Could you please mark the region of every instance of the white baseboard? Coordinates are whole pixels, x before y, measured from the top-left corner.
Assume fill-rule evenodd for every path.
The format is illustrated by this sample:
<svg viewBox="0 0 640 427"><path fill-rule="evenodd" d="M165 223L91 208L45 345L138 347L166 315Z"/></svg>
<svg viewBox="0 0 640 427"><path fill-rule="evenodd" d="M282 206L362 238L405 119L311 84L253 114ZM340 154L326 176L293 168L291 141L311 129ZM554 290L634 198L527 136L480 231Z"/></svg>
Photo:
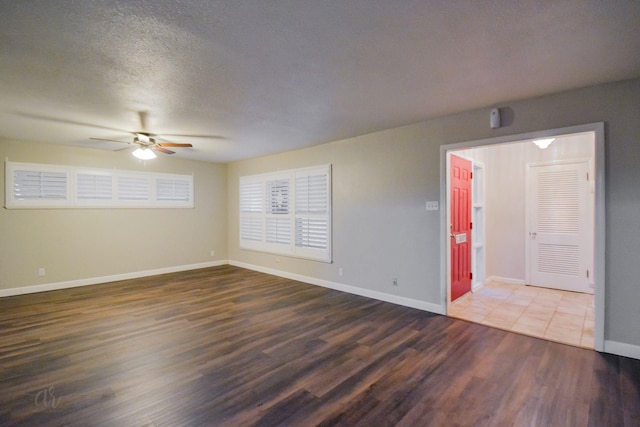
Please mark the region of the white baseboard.
<svg viewBox="0 0 640 427"><path fill-rule="evenodd" d="M229 264L235 266L302 282L357 295L408 307L444 315L446 310L441 305L385 293L330 281L274 269L245 263L237 261L229 260Z"/></svg>
<svg viewBox="0 0 640 427"><path fill-rule="evenodd" d="M71 288L111 282L138 278L170 273L224 265L228 264L227 260L214 261L201 263L162 268L158 269L119 274L107 276L97 277L68 281L6 289L0 289L0 297L4 297L41 292Z"/></svg>
<svg viewBox="0 0 640 427"><path fill-rule="evenodd" d="M614 341L604 340L604 352L608 353L640 360L640 346L631 344L623 343Z"/></svg>
<svg viewBox="0 0 640 427"><path fill-rule="evenodd" d="M483 282L476 282L472 283L472 287L471 290L472 292L476 292L483 288L487 282L485 281L481 281Z"/></svg>
<svg viewBox="0 0 640 427"><path fill-rule="evenodd" d="M486 279L485 283L488 283L493 281L498 282L509 284L518 285L526 285L526 284L525 280L519 279L510 278L498 276L490 276Z"/></svg>

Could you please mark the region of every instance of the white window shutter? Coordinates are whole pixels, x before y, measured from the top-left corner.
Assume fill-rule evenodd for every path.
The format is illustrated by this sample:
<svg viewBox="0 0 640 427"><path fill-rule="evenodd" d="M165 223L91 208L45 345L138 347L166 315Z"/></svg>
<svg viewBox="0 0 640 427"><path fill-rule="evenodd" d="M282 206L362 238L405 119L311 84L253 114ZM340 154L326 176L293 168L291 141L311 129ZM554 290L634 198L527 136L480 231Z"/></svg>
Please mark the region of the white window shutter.
<svg viewBox="0 0 640 427"><path fill-rule="evenodd" d="M329 165L258 175L240 177L239 197L240 219L240 248L256 250L327 262L331 262L331 167Z"/></svg>
<svg viewBox="0 0 640 427"><path fill-rule="evenodd" d="M296 178L296 214L326 214L328 207L328 192L327 177L325 173L320 175L314 175L300 176Z"/></svg>
<svg viewBox="0 0 640 427"><path fill-rule="evenodd" d="M19 201L51 201L68 200L67 186L68 182L68 174L65 172L28 170L19 169L14 171L13 176L13 199Z"/></svg>
<svg viewBox="0 0 640 427"><path fill-rule="evenodd" d="M274 250L279 252L285 250L279 246L284 245L290 247L291 243L292 227L290 218L291 192L290 193L291 182L290 178L271 179L266 182L266 196L267 200L266 207L266 233L265 240L268 245L279 245Z"/></svg>
<svg viewBox="0 0 640 427"><path fill-rule="evenodd" d="M98 201L113 200L113 179L111 175L87 172L76 173L76 199L83 201Z"/></svg>
<svg viewBox="0 0 640 427"><path fill-rule="evenodd" d="M291 222L289 218L268 217L266 220L266 242L271 243L289 245L291 242Z"/></svg>
<svg viewBox="0 0 640 427"><path fill-rule="evenodd" d="M328 246L328 222L326 219L316 218L296 218L296 226L295 230L296 240L296 246L310 248L326 250Z"/></svg>
<svg viewBox="0 0 640 427"><path fill-rule="evenodd" d="M156 178L156 200L162 202L181 202L188 203L192 200L193 190L193 185L192 180L185 178Z"/></svg>
<svg viewBox="0 0 640 427"><path fill-rule="evenodd" d="M262 242L263 238L263 234L262 227L263 221L261 218L249 217L245 217L240 219L240 232L241 244L243 241Z"/></svg>
<svg viewBox="0 0 640 427"><path fill-rule="evenodd" d="M240 186L240 211L243 213L263 213L263 183L259 181L241 181Z"/></svg>
<svg viewBox="0 0 640 427"><path fill-rule="evenodd" d="M331 223L330 172L330 167L321 167L310 170L297 171L295 182L295 239L296 253L301 256L317 258L327 262L331 261Z"/></svg>
<svg viewBox="0 0 640 427"><path fill-rule="evenodd" d="M261 250L264 244L264 183L260 180L241 178L239 187L240 211L240 247L244 249Z"/></svg>
<svg viewBox="0 0 640 427"><path fill-rule="evenodd" d="M146 177L130 176L118 176L118 200L123 201L145 201L150 199L150 188L149 181Z"/></svg>
<svg viewBox="0 0 640 427"><path fill-rule="evenodd" d="M279 179L277 180L273 180L267 181L267 213L276 215L287 214L289 213L290 197L290 179Z"/></svg>
<svg viewBox="0 0 640 427"><path fill-rule="evenodd" d="M170 174L95 168L90 169L71 166L7 162L5 169L5 207L9 209L75 208L190 208L194 207L194 198L193 175Z"/></svg>

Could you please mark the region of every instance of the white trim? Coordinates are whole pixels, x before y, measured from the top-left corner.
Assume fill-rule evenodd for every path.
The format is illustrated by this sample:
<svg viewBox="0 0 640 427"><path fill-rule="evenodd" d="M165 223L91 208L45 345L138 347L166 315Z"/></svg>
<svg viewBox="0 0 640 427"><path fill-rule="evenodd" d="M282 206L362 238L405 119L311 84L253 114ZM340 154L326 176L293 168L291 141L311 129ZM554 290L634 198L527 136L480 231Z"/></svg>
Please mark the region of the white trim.
<svg viewBox="0 0 640 427"><path fill-rule="evenodd" d="M440 146L440 205L442 208L440 210L440 254L441 306L445 308L445 314L448 314L448 307L450 303L450 271L449 267L450 261L450 252L449 225L450 206L449 208L450 199L447 193L450 187L449 163L450 155L446 145Z"/></svg>
<svg viewBox="0 0 640 427"><path fill-rule="evenodd" d="M522 285L522 286L526 285L526 284L525 280L519 279L510 278L498 276L488 276L485 283L488 283L492 281L500 282L502 283L516 285Z"/></svg>
<svg viewBox="0 0 640 427"><path fill-rule="evenodd" d="M357 295L408 307L422 310L438 314L445 314L444 308L440 305L427 302L366 289L358 287L302 275L246 263L232 260L229 260L229 264L234 266L248 269L289 279Z"/></svg>
<svg viewBox="0 0 640 427"><path fill-rule="evenodd" d="M58 290L105 283L151 276L198 269L219 266L228 264L227 260L215 261L193 264L162 268L158 269L119 274L107 276L97 277L45 284L28 286L16 288L0 289L0 298L4 297Z"/></svg>
<svg viewBox="0 0 640 427"><path fill-rule="evenodd" d="M483 281L480 281L472 283L472 287L471 290L473 293L477 292L483 288L484 288L487 282Z"/></svg>
<svg viewBox="0 0 640 427"><path fill-rule="evenodd" d="M594 240L594 313L595 317L594 334L594 346L596 351L604 351L605 331L605 309L606 303L605 296L606 276L605 274L606 262L605 250L606 246L606 230L605 215L606 209L605 186L605 146L604 123L596 123L589 125L595 133L595 183Z"/></svg>
<svg viewBox="0 0 640 427"><path fill-rule="evenodd" d="M485 166L483 162L472 159L472 182L471 215L473 226L472 233L473 237L472 240L471 257L473 277L471 292L477 292L486 285L486 261L487 257L486 250L486 199L485 195L486 191L485 185L486 181L485 174Z"/></svg>
<svg viewBox="0 0 640 427"><path fill-rule="evenodd" d="M604 343L604 352L608 353L640 360L640 346L636 345L619 342L615 341L605 340Z"/></svg>

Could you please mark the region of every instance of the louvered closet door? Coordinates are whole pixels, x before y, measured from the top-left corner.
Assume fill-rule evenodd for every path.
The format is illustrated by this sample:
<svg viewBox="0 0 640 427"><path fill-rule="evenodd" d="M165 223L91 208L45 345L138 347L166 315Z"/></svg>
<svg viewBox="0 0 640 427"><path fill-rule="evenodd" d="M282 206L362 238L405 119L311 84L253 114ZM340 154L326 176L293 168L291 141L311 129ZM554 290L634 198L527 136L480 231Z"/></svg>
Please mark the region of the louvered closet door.
<svg viewBox="0 0 640 427"><path fill-rule="evenodd" d="M532 221L529 234L531 260L530 258L531 285L580 292L593 292L589 285L591 272L590 254L593 244L593 233L591 217L593 209L590 202L589 185L587 175L587 163L578 163L536 166L531 167L530 184L532 195L529 212Z"/></svg>

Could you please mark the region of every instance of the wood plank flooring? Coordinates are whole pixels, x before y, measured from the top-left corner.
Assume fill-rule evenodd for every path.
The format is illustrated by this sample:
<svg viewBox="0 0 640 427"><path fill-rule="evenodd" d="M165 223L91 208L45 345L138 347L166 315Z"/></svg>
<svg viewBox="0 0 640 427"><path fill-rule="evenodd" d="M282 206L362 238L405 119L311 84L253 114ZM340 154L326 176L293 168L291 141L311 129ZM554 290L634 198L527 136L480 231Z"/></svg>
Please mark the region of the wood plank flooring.
<svg viewBox="0 0 640 427"><path fill-rule="evenodd" d="M274 426L278 425L301 426L640 426L640 361L563 345L230 266L193 271L45 293L0 299L0 426Z"/></svg>

